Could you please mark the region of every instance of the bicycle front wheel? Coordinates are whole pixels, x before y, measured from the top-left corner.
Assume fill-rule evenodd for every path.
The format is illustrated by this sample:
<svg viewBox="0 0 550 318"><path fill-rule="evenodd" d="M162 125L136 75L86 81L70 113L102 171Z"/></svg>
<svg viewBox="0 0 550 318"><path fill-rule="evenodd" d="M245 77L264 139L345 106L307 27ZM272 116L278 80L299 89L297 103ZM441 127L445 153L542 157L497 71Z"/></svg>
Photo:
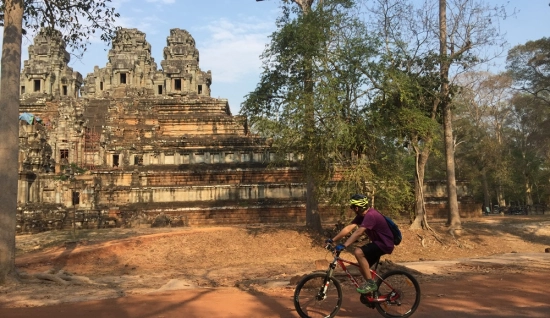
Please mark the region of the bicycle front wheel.
<svg viewBox="0 0 550 318"><path fill-rule="evenodd" d="M378 281L380 296L386 296L388 300L384 302L374 304L380 314L387 318L397 317L406 318L413 314L419 305L421 295L418 281L409 272L399 271L392 271L382 275L382 280Z"/></svg>
<svg viewBox="0 0 550 318"><path fill-rule="evenodd" d="M326 317L334 317L341 307L342 299L342 288L339 282L332 277L328 277L326 273L319 272L310 274L303 278L297 285L294 295L294 306L301 318Z"/></svg>

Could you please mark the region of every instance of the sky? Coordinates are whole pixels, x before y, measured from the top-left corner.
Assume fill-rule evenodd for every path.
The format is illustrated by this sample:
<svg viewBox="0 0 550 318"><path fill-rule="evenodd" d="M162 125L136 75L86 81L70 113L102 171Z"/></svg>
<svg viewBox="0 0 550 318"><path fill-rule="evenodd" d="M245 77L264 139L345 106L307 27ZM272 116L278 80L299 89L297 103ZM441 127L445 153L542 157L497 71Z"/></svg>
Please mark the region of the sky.
<svg viewBox="0 0 550 318"><path fill-rule="evenodd" d="M162 52L171 29L178 28L187 30L194 37L200 56L200 67L202 71L212 70L211 96L228 99L232 114L237 115L245 96L256 88L261 72L261 53L270 40L269 36L275 29L275 21L280 13L280 0L265 0L260 2L250 0L113 0L112 4L121 15L117 24L127 28L136 28L146 34L146 40L151 44L153 57L159 68L163 59ZM550 36L550 11L549 0L483 0L495 5L507 5L509 11L517 11L515 15L500 22L501 32L505 32L509 47L524 43L528 41ZM89 73L93 72L94 66L105 67L107 63L108 46L98 39L91 42L82 59L71 57L70 67L79 72L85 77ZM28 59L27 47L33 39L23 39L23 60ZM504 70L505 57L496 60L495 71Z"/></svg>

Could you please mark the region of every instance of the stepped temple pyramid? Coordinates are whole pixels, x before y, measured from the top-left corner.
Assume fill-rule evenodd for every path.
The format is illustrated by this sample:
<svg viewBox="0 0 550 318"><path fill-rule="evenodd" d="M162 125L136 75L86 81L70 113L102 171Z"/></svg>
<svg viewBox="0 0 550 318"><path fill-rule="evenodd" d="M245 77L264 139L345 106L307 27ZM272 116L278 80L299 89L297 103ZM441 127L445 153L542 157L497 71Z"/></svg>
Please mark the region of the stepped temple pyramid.
<svg viewBox="0 0 550 318"><path fill-rule="evenodd" d="M286 166L274 168L275 152L268 141L249 133L245 119L231 114L227 99L211 98L212 73L199 68L199 54L192 36L183 29L172 29L167 39L160 70L151 55L151 45L147 42L145 34L136 29L121 29L113 42L104 68L97 67L84 78L68 66L70 56L60 34L49 35L39 34L29 48L29 60L24 61L21 77L21 89L19 129L18 233L45 231L49 229L78 228L156 226L181 226L215 224L284 223L305 222L305 187L302 174L292 154L287 154ZM438 184L426 193L434 193L428 209L444 212L445 193ZM321 211L325 222L334 215L326 209Z"/></svg>
<svg viewBox="0 0 550 318"><path fill-rule="evenodd" d="M268 168L275 155L267 141L248 132L245 119L231 114L227 99L211 98L212 73L199 68L199 54L192 36L183 29L172 29L167 39L160 70L151 55L151 47L143 33L136 29L121 29L114 40L104 68L97 67L84 78L68 66L70 56L61 37L38 35L29 49L29 60L24 61L21 78L19 194L18 229L23 232L69 227L75 222L77 228L112 226L221 224L304 221L305 216L303 175L292 161L285 168Z"/></svg>

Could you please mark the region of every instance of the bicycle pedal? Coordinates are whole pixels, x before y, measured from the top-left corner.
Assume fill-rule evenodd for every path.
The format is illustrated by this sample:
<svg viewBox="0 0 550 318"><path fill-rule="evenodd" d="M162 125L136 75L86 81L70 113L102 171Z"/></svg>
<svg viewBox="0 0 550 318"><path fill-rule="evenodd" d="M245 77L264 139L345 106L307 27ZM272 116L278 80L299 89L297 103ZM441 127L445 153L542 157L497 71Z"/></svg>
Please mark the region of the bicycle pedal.
<svg viewBox="0 0 550 318"><path fill-rule="evenodd" d="M372 309L376 308L375 307L374 303L370 302L366 296L366 294L362 294L360 297L360 299L361 303L368 307Z"/></svg>

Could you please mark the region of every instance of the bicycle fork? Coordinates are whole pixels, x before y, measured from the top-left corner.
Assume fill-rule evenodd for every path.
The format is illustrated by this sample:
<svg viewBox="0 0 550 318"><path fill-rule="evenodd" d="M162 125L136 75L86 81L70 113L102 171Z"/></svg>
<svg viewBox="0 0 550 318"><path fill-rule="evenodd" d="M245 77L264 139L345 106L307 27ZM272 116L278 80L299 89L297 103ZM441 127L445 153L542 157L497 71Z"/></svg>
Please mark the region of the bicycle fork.
<svg viewBox="0 0 550 318"><path fill-rule="evenodd" d="M334 262L330 264L323 281L323 284L317 296L317 300L320 301L325 299L327 295L326 295L330 282L332 275L336 266L336 262L335 264Z"/></svg>

